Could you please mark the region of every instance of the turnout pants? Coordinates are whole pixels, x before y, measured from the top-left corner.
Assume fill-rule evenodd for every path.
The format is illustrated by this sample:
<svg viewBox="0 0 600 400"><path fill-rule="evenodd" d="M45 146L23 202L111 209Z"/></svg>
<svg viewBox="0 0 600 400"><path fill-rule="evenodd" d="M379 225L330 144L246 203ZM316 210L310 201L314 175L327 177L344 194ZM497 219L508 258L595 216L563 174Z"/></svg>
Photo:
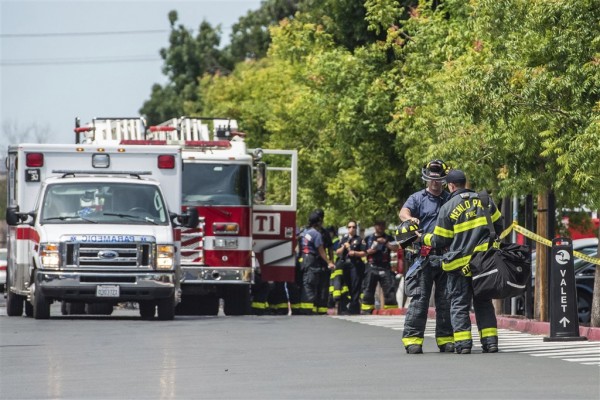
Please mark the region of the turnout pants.
<svg viewBox="0 0 600 400"><path fill-rule="evenodd" d="M450 311L450 302L447 292L447 274L441 269L441 256L431 255L420 260L423 264L422 271L418 280L418 288L411 299L406 316L402 341L405 347L416 344L421 346L423 343L431 293L435 286L434 298L436 310L436 327L435 334L438 347L454 342Z"/></svg>
<svg viewBox="0 0 600 400"><path fill-rule="evenodd" d="M448 282L447 286L449 295L451 300L451 319L454 335L455 347L457 351L466 348L471 349L473 343L472 339L471 330L470 309L472 300L481 343L485 353L489 345L498 343L497 328L497 322L494 308L491 300L485 300L473 298L473 293L471 277L466 277L459 271L447 272L448 278Z"/></svg>
<svg viewBox="0 0 600 400"><path fill-rule="evenodd" d="M329 284L329 272L323 268L317 256L312 254L308 254L303 256L302 273L302 285L300 310L302 314L307 315L316 314L323 310L325 314L327 310L327 303Z"/></svg>
<svg viewBox="0 0 600 400"><path fill-rule="evenodd" d="M375 307L375 292L378 282L380 285L384 295L385 309L391 309L398 308L395 292L394 277L389 267L381 267L370 263L367 264L364 281L364 289L361 309L361 313L366 314L371 314Z"/></svg>

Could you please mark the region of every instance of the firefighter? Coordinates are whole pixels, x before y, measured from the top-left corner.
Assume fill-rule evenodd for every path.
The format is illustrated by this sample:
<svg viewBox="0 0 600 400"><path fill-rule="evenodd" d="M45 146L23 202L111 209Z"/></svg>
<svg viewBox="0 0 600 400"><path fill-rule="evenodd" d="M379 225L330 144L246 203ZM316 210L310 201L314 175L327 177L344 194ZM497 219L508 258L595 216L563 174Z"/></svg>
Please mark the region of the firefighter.
<svg viewBox="0 0 600 400"><path fill-rule="evenodd" d="M366 255L362 239L357 233L357 222L354 220L350 220L347 225L348 233L344 235L336 252L338 259L336 262L336 268L332 274L333 285L334 287L333 294L335 302L340 302L339 308L341 313L360 314L360 298L365 270L365 266L362 258Z"/></svg>
<svg viewBox="0 0 600 400"><path fill-rule="evenodd" d="M442 260L442 269L448 273L447 287L451 304L451 319L453 330L455 350L457 354L470 354L472 346L470 311L472 301L484 354L498 352L497 322L492 301L473 298L473 290L469 262L473 253L487 250L489 244L490 234L481 203L476 192L466 188L466 175L460 170L452 170L447 175L446 180L451 196L440 210L433 233L424 234L423 243L439 249L449 247ZM500 233L502 229L502 217L496 206L490 199L489 211L496 233Z"/></svg>
<svg viewBox="0 0 600 400"><path fill-rule="evenodd" d="M361 314L372 314L375 307L375 291L378 283L380 284L384 295L385 309L393 309L398 307L394 289L394 274L391 273L391 257L390 252L397 251L399 247L392 236L385 233L386 221L380 220L375 222L375 233L366 237L363 241L366 251L367 263L364 281L364 289L361 310Z"/></svg>
<svg viewBox="0 0 600 400"><path fill-rule="evenodd" d="M319 301L327 300L329 281L327 271L336 267L327 255L323 243L323 237L320 231L322 220L318 213L314 212L309 215L309 229L305 230L302 237L302 249L303 253L302 272L303 285L301 295L301 313L307 315L318 313Z"/></svg>
<svg viewBox="0 0 600 400"><path fill-rule="evenodd" d="M435 249L423 244L421 240L417 239L412 246L411 266L409 270L412 276L406 279L411 279L411 290L407 290L407 296L411 297L405 320L402 341L408 354L421 354L431 294L435 283L435 291L434 295L436 311L436 342L441 352L448 352L453 353L454 349L452 328L450 318L450 305L446 290L447 282L447 274L441 269L442 249ZM449 169L442 160L432 160L422 168L422 178L426 183L426 188L414 193L406 200L399 213L399 218L403 223L416 224L421 232L426 233L433 232L440 208L448 199L450 195L443 187L445 178Z"/></svg>
<svg viewBox="0 0 600 400"><path fill-rule="evenodd" d="M327 282L326 286L322 288L324 290L319 293L317 300L315 302L315 306L314 313L322 315L326 314L330 305L329 303L330 297L329 289L330 285L329 285L331 274L330 270L325 263L324 265L322 258L318 260L322 263L322 279ZM324 249L329 260L334 260L333 241L331 233L323 226L324 218L324 211L321 209L317 209L313 212L321 219L321 223L318 229L322 236L323 244Z"/></svg>

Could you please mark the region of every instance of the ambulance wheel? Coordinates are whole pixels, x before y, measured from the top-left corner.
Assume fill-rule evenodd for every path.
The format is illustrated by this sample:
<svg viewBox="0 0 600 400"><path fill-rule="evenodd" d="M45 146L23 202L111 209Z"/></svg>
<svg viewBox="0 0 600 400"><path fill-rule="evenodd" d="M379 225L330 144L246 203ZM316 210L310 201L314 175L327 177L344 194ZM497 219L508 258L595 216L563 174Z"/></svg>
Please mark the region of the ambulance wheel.
<svg viewBox="0 0 600 400"><path fill-rule="evenodd" d="M12 284L10 273L10 269L7 269L6 292L6 307L8 316L22 316L23 312L23 308L25 300L25 298L12 292L10 288L11 288Z"/></svg>
<svg viewBox="0 0 600 400"><path fill-rule="evenodd" d="M33 311L33 319L50 319L50 302L46 298L41 292L40 288L36 285L34 294Z"/></svg>
<svg viewBox="0 0 600 400"><path fill-rule="evenodd" d="M249 286L245 285L232 285L226 289L225 293L224 306L224 311L225 315L245 315L249 314L250 310L250 295Z"/></svg>
<svg viewBox="0 0 600 400"><path fill-rule="evenodd" d="M158 318L160 320L173 320L175 315L175 300L172 296L168 298L160 299L157 304Z"/></svg>
<svg viewBox="0 0 600 400"><path fill-rule="evenodd" d="M25 297L21 296L14 293L8 289L7 294L6 307L8 316L22 316L23 312L23 308L25 301Z"/></svg>
<svg viewBox="0 0 600 400"><path fill-rule="evenodd" d="M25 301L25 315L28 317L33 317L33 307L31 303L27 301Z"/></svg>
<svg viewBox="0 0 600 400"><path fill-rule="evenodd" d="M151 301L140 301L139 304L139 309L140 315L142 319L151 319L154 317L156 309L155 303Z"/></svg>

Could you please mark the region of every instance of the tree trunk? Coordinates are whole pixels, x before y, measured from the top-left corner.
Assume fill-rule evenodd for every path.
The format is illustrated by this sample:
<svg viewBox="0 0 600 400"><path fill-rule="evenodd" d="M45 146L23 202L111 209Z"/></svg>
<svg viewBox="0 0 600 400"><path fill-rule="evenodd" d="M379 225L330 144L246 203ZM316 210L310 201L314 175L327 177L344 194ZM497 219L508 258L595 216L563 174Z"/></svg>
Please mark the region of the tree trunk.
<svg viewBox="0 0 600 400"><path fill-rule="evenodd" d="M534 311L534 319L541 321L548 321L548 281L547 258L547 248L543 244L536 242L535 288ZM537 221L537 233L542 236L546 235L548 211L547 209L548 203L548 192L538 194Z"/></svg>
<svg viewBox="0 0 600 400"><path fill-rule="evenodd" d="M596 265L595 272L595 277L593 293L593 298L591 312L591 320L590 327L600 327L600 267ZM599 251L596 257L600 257L600 241L599 244ZM600 210L598 210L597 215L600 216ZM599 228L598 236L600 237L600 230Z"/></svg>

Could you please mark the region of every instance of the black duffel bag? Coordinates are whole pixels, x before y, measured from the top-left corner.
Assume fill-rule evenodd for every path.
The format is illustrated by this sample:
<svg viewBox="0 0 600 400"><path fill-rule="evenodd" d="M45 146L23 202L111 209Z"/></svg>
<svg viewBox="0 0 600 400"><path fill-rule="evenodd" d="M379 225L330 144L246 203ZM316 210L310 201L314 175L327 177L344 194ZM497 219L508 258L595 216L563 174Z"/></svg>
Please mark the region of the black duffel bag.
<svg viewBox="0 0 600 400"><path fill-rule="evenodd" d="M471 259L470 264L474 296L480 299L501 299L518 296L524 292L526 287L527 281L531 279L531 258L529 246L510 243L496 243L496 246L492 246L486 251L475 253Z"/></svg>

